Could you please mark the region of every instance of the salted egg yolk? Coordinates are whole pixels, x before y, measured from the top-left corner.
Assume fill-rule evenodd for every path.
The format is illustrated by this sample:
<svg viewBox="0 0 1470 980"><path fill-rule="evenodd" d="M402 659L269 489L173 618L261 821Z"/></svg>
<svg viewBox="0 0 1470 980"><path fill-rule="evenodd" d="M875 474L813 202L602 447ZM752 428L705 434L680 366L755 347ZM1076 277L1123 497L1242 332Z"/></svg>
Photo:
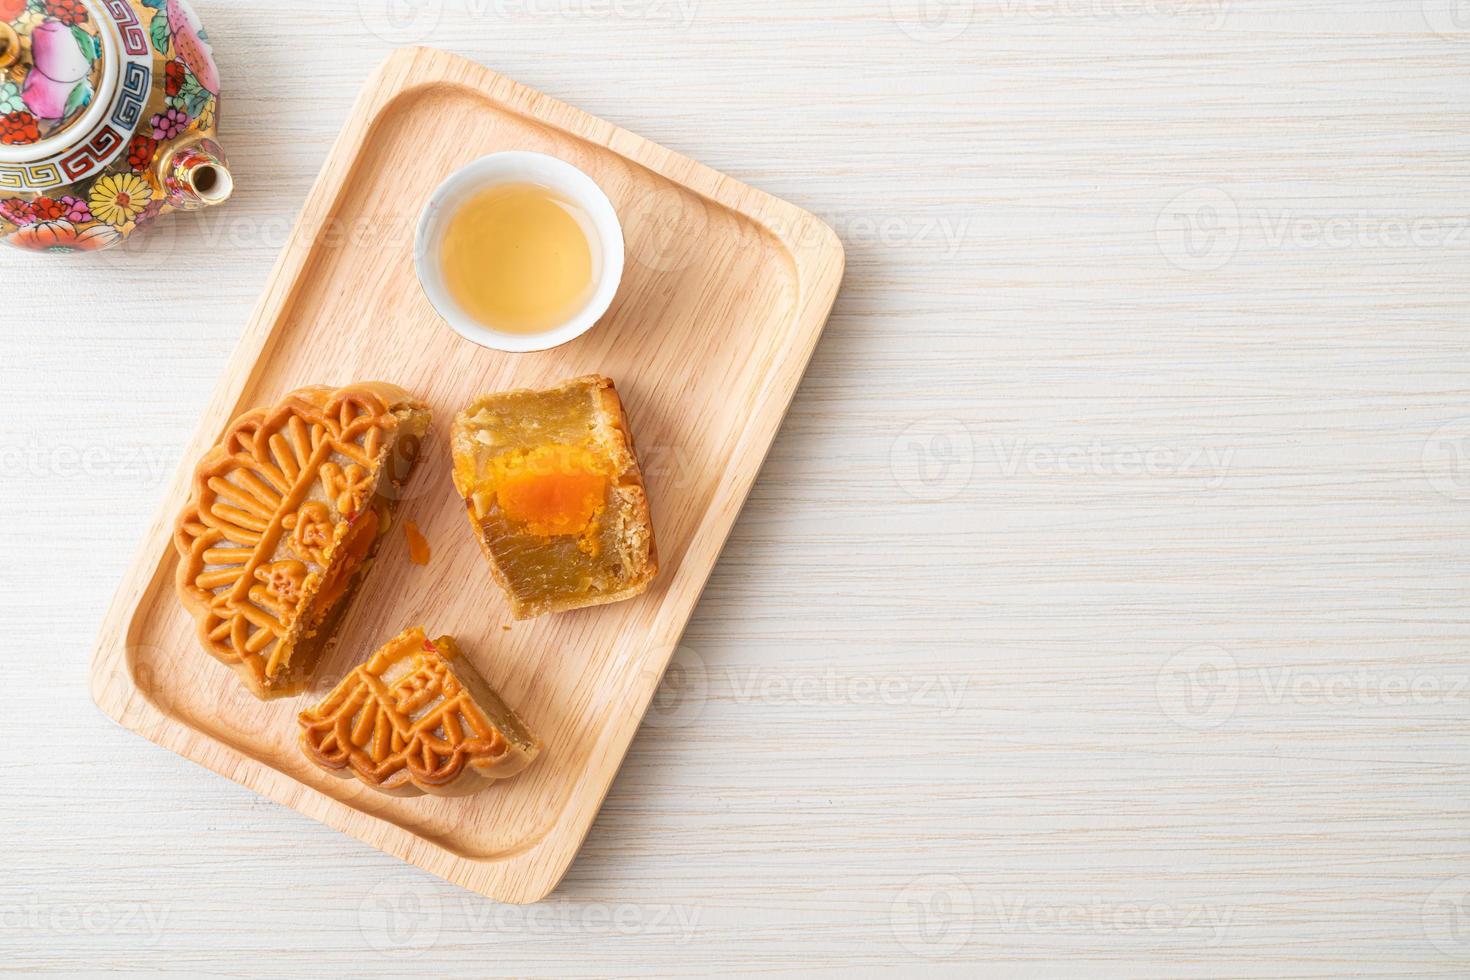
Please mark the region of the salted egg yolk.
<svg viewBox="0 0 1470 980"><path fill-rule="evenodd" d="M605 463L587 448L564 445L548 445L505 454L494 461L496 498L502 512L510 520L524 525L530 533L543 536L582 534L603 509L608 482Z"/></svg>

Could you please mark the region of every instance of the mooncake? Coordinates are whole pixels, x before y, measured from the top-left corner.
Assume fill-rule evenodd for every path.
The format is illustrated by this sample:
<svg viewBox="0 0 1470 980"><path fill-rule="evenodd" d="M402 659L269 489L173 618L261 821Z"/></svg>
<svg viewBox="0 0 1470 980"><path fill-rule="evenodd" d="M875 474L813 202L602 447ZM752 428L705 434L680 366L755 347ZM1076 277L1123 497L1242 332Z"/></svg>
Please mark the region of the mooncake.
<svg viewBox="0 0 1470 980"><path fill-rule="evenodd" d="M452 429L453 478L498 585L507 594L513 618L520 619L623 600L643 593L657 574L658 560L644 482L623 408L612 381L598 375L571 380L546 390L522 390L482 396L460 413Z"/></svg>
<svg viewBox="0 0 1470 980"><path fill-rule="evenodd" d="M254 410L238 418L195 468L190 503L177 520L174 541L179 557L175 590L195 621L198 640L206 651L233 669L254 695L267 700L303 692L365 575L417 462L430 419L430 409L401 388L383 383L361 383L342 388L314 387L296 390L272 407Z"/></svg>
<svg viewBox="0 0 1470 980"><path fill-rule="evenodd" d="M451 636L430 641L422 628L407 629L346 676L322 702L299 715L302 750L313 763L341 777L354 777L375 790L396 795L463 796L521 772L538 754L542 746L517 716L469 664Z"/></svg>

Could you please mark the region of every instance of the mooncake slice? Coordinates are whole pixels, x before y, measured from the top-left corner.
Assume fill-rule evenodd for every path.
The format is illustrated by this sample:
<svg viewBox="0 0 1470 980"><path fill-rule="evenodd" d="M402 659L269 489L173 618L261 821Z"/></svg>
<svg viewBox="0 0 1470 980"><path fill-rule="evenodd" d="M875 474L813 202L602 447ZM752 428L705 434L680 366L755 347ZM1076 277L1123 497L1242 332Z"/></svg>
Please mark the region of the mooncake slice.
<svg viewBox="0 0 1470 980"><path fill-rule="evenodd" d="M547 390L522 390L480 397L460 414L452 430L453 478L498 585L507 593L513 617L520 619L628 599L645 591L657 573L658 561L645 487L624 410L612 381L599 375L570 380Z"/></svg>
<svg viewBox="0 0 1470 980"><path fill-rule="evenodd" d="M249 412L235 421L195 470L190 502L178 519L174 540L179 557L176 592L195 620L199 643L215 658L234 669L253 694L267 700L303 692L365 575L416 464L431 417L429 408L402 389L385 383L361 383L342 388L314 387L295 390L274 406Z"/></svg>
<svg viewBox="0 0 1470 980"><path fill-rule="evenodd" d="M302 749L313 763L339 776L354 777L375 790L396 795L463 796L521 772L538 754L542 745L462 655L452 636L430 642L423 629L413 628L399 635L351 673L318 705L299 714Z"/></svg>

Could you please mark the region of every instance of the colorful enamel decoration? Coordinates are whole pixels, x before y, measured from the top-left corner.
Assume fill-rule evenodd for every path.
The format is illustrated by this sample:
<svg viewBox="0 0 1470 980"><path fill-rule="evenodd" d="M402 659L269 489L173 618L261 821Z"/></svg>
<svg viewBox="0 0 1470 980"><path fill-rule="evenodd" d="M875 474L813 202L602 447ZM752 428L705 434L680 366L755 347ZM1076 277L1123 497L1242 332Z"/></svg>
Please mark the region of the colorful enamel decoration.
<svg viewBox="0 0 1470 980"><path fill-rule="evenodd" d="M116 245L164 213L223 203L234 187L223 151L215 141L220 83L208 38L186 0L0 0L0 240L25 250L58 252L95 251Z"/></svg>

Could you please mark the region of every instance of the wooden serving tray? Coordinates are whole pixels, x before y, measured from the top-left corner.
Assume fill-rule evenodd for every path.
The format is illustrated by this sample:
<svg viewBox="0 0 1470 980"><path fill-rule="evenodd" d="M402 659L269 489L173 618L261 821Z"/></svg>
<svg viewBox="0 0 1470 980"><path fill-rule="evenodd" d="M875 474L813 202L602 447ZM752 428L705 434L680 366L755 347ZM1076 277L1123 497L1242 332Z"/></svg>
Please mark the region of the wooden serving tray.
<svg viewBox="0 0 1470 980"><path fill-rule="evenodd" d="M545 897L563 876L594 820L787 409L835 298L845 259L830 228L796 208L461 58L428 49L407 49L392 56L368 83L327 162L141 549L107 614L93 662L92 687L97 704L120 724L254 790L455 883L502 901L528 903ZM399 517L416 522L434 546L429 567L412 565L401 530L389 536L309 696L261 704L201 648L173 591L172 521L186 500L191 466L238 414L301 385L371 379L397 382L426 398L436 411L435 432ZM456 412L480 392L539 385L596 371L614 377L627 407L644 464L663 572L647 595L628 602L513 625L451 486L447 431ZM588 171L609 195L625 226L628 259L622 288L603 322L586 336L552 352L514 355L483 350L459 338L435 315L417 285L411 256L416 213L442 178L482 154L511 149L542 151ZM405 625L456 635L477 666L547 743L547 749L523 775L467 799L389 798L313 768L298 750L296 713Z"/></svg>

